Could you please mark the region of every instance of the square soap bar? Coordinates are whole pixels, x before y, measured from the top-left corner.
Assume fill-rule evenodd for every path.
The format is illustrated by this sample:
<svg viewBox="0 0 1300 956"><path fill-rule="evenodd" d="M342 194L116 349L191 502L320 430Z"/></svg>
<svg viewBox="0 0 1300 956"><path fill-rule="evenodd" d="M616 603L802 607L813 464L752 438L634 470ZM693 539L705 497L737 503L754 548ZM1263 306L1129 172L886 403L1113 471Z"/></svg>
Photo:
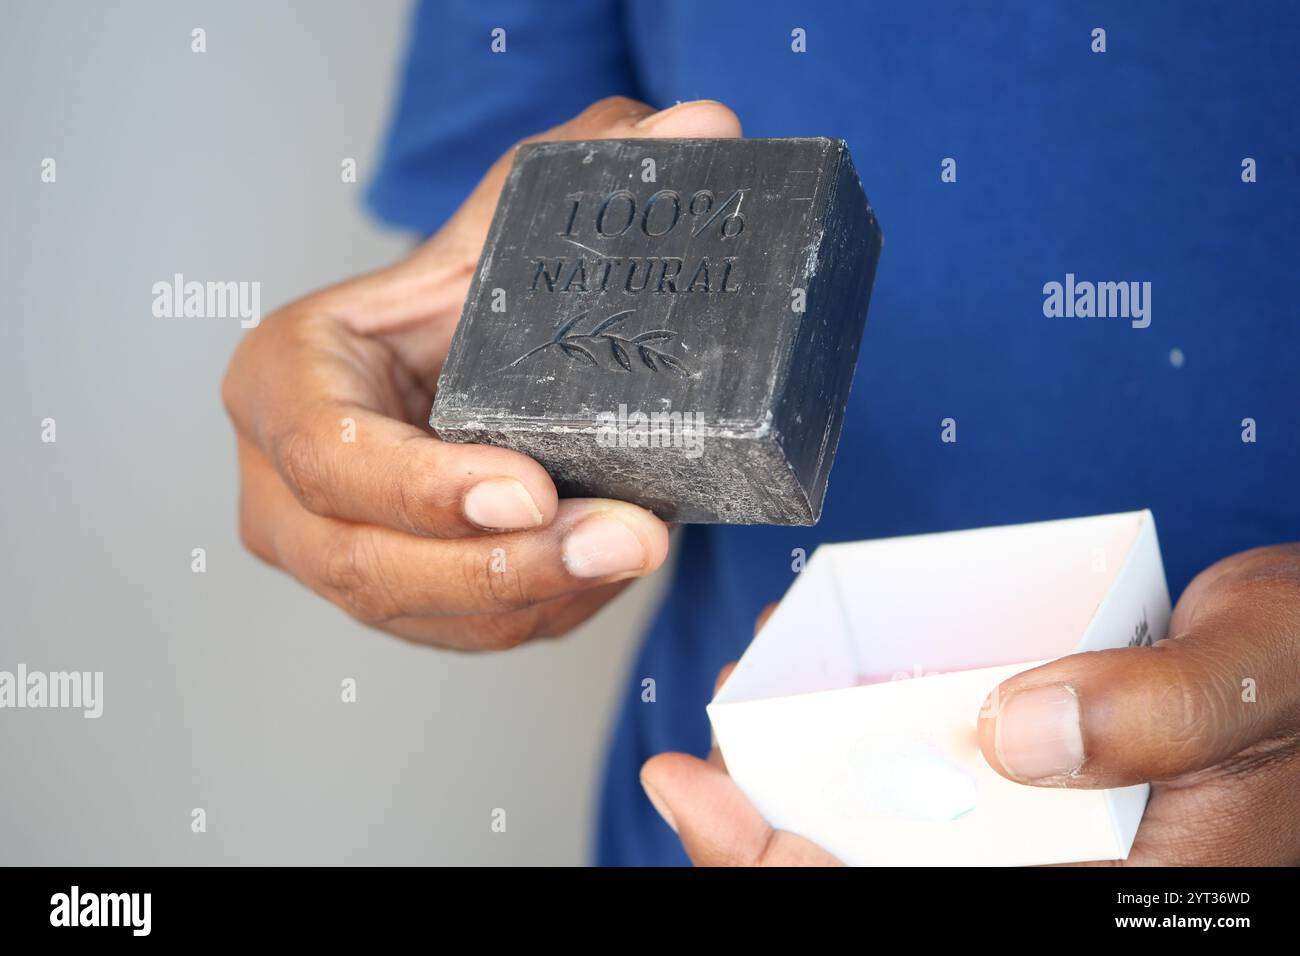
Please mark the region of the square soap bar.
<svg viewBox="0 0 1300 956"><path fill-rule="evenodd" d="M443 440L493 444L518 450L544 464L564 497L607 497L638 503L672 522L815 524L820 514L850 388L883 236L842 140L805 139L617 140L526 144L516 151L441 377L431 417L431 427Z"/></svg>

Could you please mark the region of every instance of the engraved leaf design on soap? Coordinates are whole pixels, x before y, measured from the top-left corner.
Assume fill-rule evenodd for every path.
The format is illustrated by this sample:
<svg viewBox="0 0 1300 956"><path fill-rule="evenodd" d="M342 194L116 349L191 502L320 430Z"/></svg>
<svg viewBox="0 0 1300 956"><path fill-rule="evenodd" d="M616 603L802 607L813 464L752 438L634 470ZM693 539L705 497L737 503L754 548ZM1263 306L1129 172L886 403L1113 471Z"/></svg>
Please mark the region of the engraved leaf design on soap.
<svg viewBox="0 0 1300 956"><path fill-rule="evenodd" d="M561 325L557 323L557 330L553 336L552 341L557 343L563 340L573 328L589 314L589 311L583 311L565 322Z"/></svg>
<svg viewBox="0 0 1300 956"><path fill-rule="evenodd" d="M629 309L618 312L611 315L598 323L592 329L589 335L596 336L610 328L623 322L627 315L632 314L634 310Z"/></svg>
<svg viewBox="0 0 1300 956"><path fill-rule="evenodd" d="M595 357L589 350L582 346L569 342L561 342L560 346L564 353L575 359L580 359L588 364L595 366L599 364Z"/></svg>
<svg viewBox="0 0 1300 956"><path fill-rule="evenodd" d="M660 362L682 375L690 375L689 370L681 363L679 359L668 353L662 352L654 352Z"/></svg>
<svg viewBox="0 0 1300 956"><path fill-rule="evenodd" d="M588 345L607 343L612 357L617 367L630 373L635 369L630 355L634 351L644 367L656 373L666 369L688 378L693 374L689 367L679 358L650 343L663 343L675 337L677 333L666 329L653 329L634 334L630 338L615 331L636 310L628 309L616 312L600 320L586 332L579 331L581 324L590 316L590 310L585 310L567 320L560 322L549 340L527 351L506 367L514 367L534 355L553 347L557 348L570 359L583 365L602 367L596 355Z"/></svg>

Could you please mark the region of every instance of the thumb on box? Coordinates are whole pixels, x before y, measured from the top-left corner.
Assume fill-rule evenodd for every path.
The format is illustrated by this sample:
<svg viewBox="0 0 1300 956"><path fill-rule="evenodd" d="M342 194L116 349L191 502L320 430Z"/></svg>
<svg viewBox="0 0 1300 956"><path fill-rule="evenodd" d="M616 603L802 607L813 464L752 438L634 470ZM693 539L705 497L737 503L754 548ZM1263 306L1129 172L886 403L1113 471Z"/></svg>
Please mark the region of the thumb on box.
<svg viewBox="0 0 1300 956"><path fill-rule="evenodd" d="M1153 645L1075 654L1004 680L987 698L979 719L979 744L986 759L997 772L1017 782L1039 786L1110 788L1170 779L1215 765L1283 729L1295 695L1272 693L1268 702L1243 691L1257 676L1278 674L1269 637L1238 616L1231 620L1212 614L1172 637Z"/></svg>

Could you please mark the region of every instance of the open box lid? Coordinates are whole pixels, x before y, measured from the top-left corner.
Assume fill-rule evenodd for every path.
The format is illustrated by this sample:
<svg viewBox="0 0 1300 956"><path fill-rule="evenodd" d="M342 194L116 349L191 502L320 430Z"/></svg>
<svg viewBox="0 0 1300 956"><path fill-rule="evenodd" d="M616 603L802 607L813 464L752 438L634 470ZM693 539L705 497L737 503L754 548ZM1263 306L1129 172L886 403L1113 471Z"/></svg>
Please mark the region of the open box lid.
<svg viewBox="0 0 1300 956"><path fill-rule="evenodd" d="M1154 547L1154 519L1145 511L829 545L816 551L714 700L714 705L836 689L898 679L1055 658L1082 650L1115 646L1115 636L1090 634L1104 602L1142 550L1137 547L1144 534Z"/></svg>

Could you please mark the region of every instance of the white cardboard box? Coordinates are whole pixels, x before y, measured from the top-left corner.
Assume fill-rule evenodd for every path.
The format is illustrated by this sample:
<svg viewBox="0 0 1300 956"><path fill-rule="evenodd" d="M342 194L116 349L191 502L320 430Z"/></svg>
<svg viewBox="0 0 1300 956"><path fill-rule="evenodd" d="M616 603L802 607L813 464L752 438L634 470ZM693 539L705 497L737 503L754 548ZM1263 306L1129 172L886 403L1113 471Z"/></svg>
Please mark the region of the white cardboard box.
<svg viewBox="0 0 1300 956"><path fill-rule="evenodd" d="M823 546L817 550L707 710L731 776L772 826L798 833L853 865L1026 865L1126 858L1149 794L1147 785L1108 790L1038 788L1010 782L989 767L978 747L975 728L984 697L1010 675L1068 654L1151 642L1165 637L1171 608L1152 513L1140 512Z"/></svg>

